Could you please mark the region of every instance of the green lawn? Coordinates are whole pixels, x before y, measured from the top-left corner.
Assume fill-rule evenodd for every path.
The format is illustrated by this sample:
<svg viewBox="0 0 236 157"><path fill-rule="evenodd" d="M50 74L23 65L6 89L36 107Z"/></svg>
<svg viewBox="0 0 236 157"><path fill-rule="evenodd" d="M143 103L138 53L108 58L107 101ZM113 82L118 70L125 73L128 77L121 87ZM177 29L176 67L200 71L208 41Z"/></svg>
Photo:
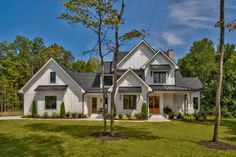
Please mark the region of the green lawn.
<svg viewBox="0 0 236 157"><path fill-rule="evenodd" d="M139 157L137 156L157 157L155 156L173 157L194 156L198 157L203 156L236 156L236 150L219 150L209 149L199 145L197 142L204 140L211 140L213 128L213 123L204 123L200 124L176 121L159 123L148 123L122 122L116 123L116 130L117 130L129 138L121 141L102 141L90 136L90 132L102 130L102 122L94 122L70 120L13 120L9 121L0 121L0 157L15 156L82 156L92 156L101 157L122 156L127 157L132 156ZM236 119L226 119L222 121L222 126L220 132L220 138L222 141L236 145Z"/></svg>

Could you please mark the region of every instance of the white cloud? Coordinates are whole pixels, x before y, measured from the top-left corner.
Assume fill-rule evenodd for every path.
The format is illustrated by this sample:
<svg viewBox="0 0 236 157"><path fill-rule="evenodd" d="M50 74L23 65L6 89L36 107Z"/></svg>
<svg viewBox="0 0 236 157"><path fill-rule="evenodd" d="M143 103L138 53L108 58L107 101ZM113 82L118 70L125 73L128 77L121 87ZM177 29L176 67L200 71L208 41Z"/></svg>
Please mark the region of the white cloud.
<svg viewBox="0 0 236 157"><path fill-rule="evenodd" d="M217 21L218 17L218 1L214 0L184 0L172 5L168 8L169 16L172 20L174 23L178 23L195 29L198 28L212 28Z"/></svg>
<svg viewBox="0 0 236 157"><path fill-rule="evenodd" d="M175 45L180 45L184 43L182 38L178 37L176 34L169 32L164 32L163 34L162 32L162 37L168 44L172 46Z"/></svg>

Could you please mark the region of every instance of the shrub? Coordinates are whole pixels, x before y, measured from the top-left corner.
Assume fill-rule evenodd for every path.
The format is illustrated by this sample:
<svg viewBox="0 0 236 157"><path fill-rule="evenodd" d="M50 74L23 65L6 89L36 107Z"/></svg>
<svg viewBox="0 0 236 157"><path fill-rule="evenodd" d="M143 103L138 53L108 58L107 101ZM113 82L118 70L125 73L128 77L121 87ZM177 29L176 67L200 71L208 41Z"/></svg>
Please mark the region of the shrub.
<svg viewBox="0 0 236 157"><path fill-rule="evenodd" d="M177 119L183 119L183 115L180 113L179 112L176 116Z"/></svg>
<svg viewBox="0 0 236 157"><path fill-rule="evenodd" d="M209 121L213 122L214 120L215 122L215 116L206 116L206 120Z"/></svg>
<svg viewBox="0 0 236 157"><path fill-rule="evenodd" d="M80 113L78 114L78 118L86 118L88 116L84 115L86 114Z"/></svg>
<svg viewBox="0 0 236 157"><path fill-rule="evenodd" d="M124 115L120 114L118 116L120 120L124 117L122 116Z"/></svg>
<svg viewBox="0 0 236 157"><path fill-rule="evenodd" d="M59 118L60 117L58 113L56 112L52 112L51 118Z"/></svg>
<svg viewBox="0 0 236 157"><path fill-rule="evenodd" d="M22 118L31 118L33 116L30 114L25 114L27 115L23 115Z"/></svg>
<svg viewBox="0 0 236 157"><path fill-rule="evenodd" d="M200 120L198 119L202 116L200 114L195 112L193 115L197 121L198 120Z"/></svg>
<svg viewBox="0 0 236 157"><path fill-rule="evenodd" d="M194 115L185 114L184 116L183 114L183 120L190 121L196 120L196 117L195 119Z"/></svg>
<svg viewBox="0 0 236 157"><path fill-rule="evenodd" d="M48 118L48 112L44 112L43 117L44 118Z"/></svg>
<svg viewBox="0 0 236 157"><path fill-rule="evenodd" d="M69 110L66 114L66 117L69 118L70 118L71 114Z"/></svg>
<svg viewBox="0 0 236 157"><path fill-rule="evenodd" d="M168 113L172 112L172 111L168 106L164 108L164 113L166 114L170 114Z"/></svg>
<svg viewBox="0 0 236 157"><path fill-rule="evenodd" d="M225 112L222 116L225 118L232 118L233 116L231 112Z"/></svg>
<svg viewBox="0 0 236 157"><path fill-rule="evenodd" d="M142 118L141 114L139 113L138 113L133 116L135 116L137 120L141 120Z"/></svg>
<svg viewBox="0 0 236 157"><path fill-rule="evenodd" d="M175 113L174 112L170 112L168 113L169 119L174 119L175 115Z"/></svg>
<svg viewBox="0 0 236 157"><path fill-rule="evenodd" d="M78 118L79 117L79 113L77 112L72 112L71 114L72 118Z"/></svg>
<svg viewBox="0 0 236 157"><path fill-rule="evenodd" d="M126 116L130 121L131 119L131 114L126 114Z"/></svg>
<svg viewBox="0 0 236 157"><path fill-rule="evenodd" d="M33 100L32 105L32 112L31 116L36 118L37 116L37 108L35 100Z"/></svg>
<svg viewBox="0 0 236 157"><path fill-rule="evenodd" d="M61 118L65 118L66 117L65 106L63 101L60 106L60 116Z"/></svg>
<svg viewBox="0 0 236 157"><path fill-rule="evenodd" d="M142 104L141 115L142 119L148 119L148 111L146 103L144 103Z"/></svg>

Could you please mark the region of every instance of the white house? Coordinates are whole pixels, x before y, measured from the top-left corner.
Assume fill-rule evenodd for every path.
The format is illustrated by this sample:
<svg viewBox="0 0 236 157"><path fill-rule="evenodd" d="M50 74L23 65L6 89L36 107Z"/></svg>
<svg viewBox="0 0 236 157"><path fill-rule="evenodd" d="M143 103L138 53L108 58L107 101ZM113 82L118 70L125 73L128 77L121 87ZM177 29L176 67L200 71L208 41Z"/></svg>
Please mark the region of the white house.
<svg viewBox="0 0 236 157"><path fill-rule="evenodd" d="M143 103L147 104L148 108L149 114L163 114L164 108L169 107L174 113L193 113L200 110L200 93L202 85L198 78L186 78L181 76L178 65L173 61L174 53L172 49L166 52L159 50L154 50L146 41L142 40L129 52L119 52L117 69L118 73L117 88L115 95L115 101L117 114L135 114L140 112ZM102 112L102 102L105 101L109 111L110 109L111 94L113 81L113 70L111 61L105 62L105 68L104 85L106 89L107 98L103 101L102 94L100 69L97 73L85 72L80 73L72 71L62 65L51 58L25 85L20 91L24 96L24 114L30 114L32 109L32 103L34 99L37 104L38 112L39 116L46 112L50 114L53 112L59 112L61 103L64 102L66 111L89 114Z"/></svg>

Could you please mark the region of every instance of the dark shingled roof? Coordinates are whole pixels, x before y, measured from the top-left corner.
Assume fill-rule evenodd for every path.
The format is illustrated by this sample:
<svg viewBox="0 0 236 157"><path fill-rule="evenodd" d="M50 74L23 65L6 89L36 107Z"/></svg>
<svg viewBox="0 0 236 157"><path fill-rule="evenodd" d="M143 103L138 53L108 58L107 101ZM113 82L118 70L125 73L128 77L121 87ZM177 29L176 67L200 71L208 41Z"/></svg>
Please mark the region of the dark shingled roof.
<svg viewBox="0 0 236 157"><path fill-rule="evenodd" d="M98 73L90 72L74 72L71 70L67 68L63 65L57 62L70 77L81 87L86 91L90 90L91 89L96 89L100 88L100 78Z"/></svg>
<svg viewBox="0 0 236 157"><path fill-rule="evenodd" d="M118 63L130 52L118 52L117 60L117 64Z"/></svg>
<svg viewBox="0 0 236 157"><path fill-rule="evenodd" d="M118 92L121 93L142 93L142 88L140 87L131 87L125 86L127 87L119 87Z"/></svg>
<svg viewBox="0 0 236 157"><path fill-rule="evenodd" d="M201 90L203 86L200 80L196 77L182 77L182 76L179 70L176 70L175 79L176 86L180 86L185 87L192 88L196 90Z"/></svg>
<svg viewBox="0 0 236 157"><path fill-rule="evenodd" d="M40 85L33 91L65 91L67 89L68 85Z"/></svg>
<svg viewBox="0 0 236 157"><path fill-rule="evenodd" d="M171 70L171 66L169 65L150 65L151 70L156 70L167 71Z"/></svg>

